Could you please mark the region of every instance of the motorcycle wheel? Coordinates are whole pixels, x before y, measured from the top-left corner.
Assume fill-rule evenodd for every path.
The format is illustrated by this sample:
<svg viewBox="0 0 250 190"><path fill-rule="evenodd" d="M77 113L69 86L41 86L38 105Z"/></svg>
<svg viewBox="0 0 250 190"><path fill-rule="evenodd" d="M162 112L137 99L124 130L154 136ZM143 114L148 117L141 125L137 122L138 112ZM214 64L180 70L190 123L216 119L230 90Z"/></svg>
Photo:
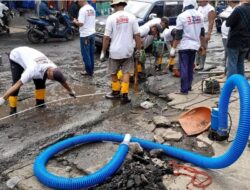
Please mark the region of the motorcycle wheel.
<svg viewBox="0 0 250 190"><path fill-rule="evenodd" d="M65 38L68 40L73 40L74 36L74 31L73 30L69 30L66 34Z"/></svg>
<svg viewBox="0 0 250 190"><path fill-rule="evenodd" d="M40 43L41 39L37 33L32 30L29 30L27 36L29 41L34 44Z"/></svg>

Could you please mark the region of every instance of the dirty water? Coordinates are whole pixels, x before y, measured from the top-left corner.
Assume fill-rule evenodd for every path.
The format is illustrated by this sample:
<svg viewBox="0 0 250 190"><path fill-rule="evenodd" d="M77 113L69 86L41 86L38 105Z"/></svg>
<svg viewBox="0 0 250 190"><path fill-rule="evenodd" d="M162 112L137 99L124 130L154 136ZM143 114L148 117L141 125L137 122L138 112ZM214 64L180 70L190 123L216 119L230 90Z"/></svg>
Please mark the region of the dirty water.
<svg viewBox="0 0 250 190"><path fill-rule="evenodd" d="M150 88L147 83L141 85L142 93L135 97L133 96L132 105L120 106L119 101L114 101L106 100L103 95L84 97L74 99L72 98L51 104L45 109L35 109L31 110L12 118L1 121L2 118L8 115L9 109L7 105L0 108L0 173L16 164L32 160L46 147L56 142L69 137L90 132L106 132L129 133L136 137L153 140L153 132L147 129L142 121L147 122L151 121L153 116L160 115L164 115L171 120L176 121L181 111L174 109L162 110L167 106L167 102L157 96L166 95L173 91L178 91L179 87L179 78L173 78L169 75L165 75L158 76L159 73L154 73L148 80L154 88ZM110 90L110 82L106 72L107 63L102 63L98 60L99 54L96 52L96 69L94 78L83 76L80 73L83 69L79 46L79 40L77 37L72 41L67 42L63 40L59 42L54 40L48 43L43 43L35 45L28 43L25 32L20 30L9 37L0 34L0 52L3 57L3 62L0 66L0 93L3 94L6 89L11 86L11 76L9 68L8 57L4 54L18 46L30 46L39 50L44 53L61 68L66 75L70 84L78 95L106 92ZM97 143L92 145L86 145L82 147L77 147L60 155L50 162L51 166L61 169L67 166L73 167L72 172L67 174L69 177L78 176L86 173L85 169L105 162L112 157L117 147L112 143L101 144ZM198 148L195 137L189 137L185 136L178 142L169 142L170 145L182 148L210 156L214 155L212 147L208 145L203 148ZM23 87L20 91L18 106L18 110L20 111L34 106L35 100L33 95L34 87L32 82ZM47 81L47 102L59 100L68 96L67 92L58 84ZM210 43L211 54L216 56L208 56L208 61L217 65L222 65L222 52L220 43L215 41ZM150 110L143 110L137 105L141 102L148 100L154 102L155 106ZM0 176L0 189L5 187L7 176ZM200 80L203 76L195 74L195 80ZM175 130L183 133L182 128L176 127ZM159 80L158 84L153 83L154 80Z"/></svg>

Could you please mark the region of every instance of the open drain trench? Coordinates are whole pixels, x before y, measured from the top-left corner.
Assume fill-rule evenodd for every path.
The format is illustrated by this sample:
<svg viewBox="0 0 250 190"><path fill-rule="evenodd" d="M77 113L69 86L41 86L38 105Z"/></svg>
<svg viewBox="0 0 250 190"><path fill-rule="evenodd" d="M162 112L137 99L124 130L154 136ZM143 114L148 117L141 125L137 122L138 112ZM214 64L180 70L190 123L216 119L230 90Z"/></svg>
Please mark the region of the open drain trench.
<svg viewBox="0 0 250 190"><path fill-rule="evenodd" d="M219 116L218 129L227 130L227 116L229 100L232 92L236 85L240 95L240 116L237 133L235 139L229 149L222 155L215 157L208 157L189 151L175 147L161 144L138 138L120 134L110 133L91 133L70 138L55 144L48 148L37 157L34 164L34 173L38 180L45 185L54 189L77 190L77 189L88 188L96 185L102 183L109 178L119 169L127 155L129 147L128 146L129 142L138 142L145 150L157 149L161 149L168 155L204 168L218 169L227 167L234 163L241 155L247 143L250 131L249 125L250 119L250 88L247 80L243 76L235 75L228 79L224 86L220 99L219 108ZM97 142L101 141L122 142L112 159L102 168L94 173L84 177L68 178L60 177L48 172L46 168L46 165L50 158L61 151L79 144L83 144Z"/></svg>

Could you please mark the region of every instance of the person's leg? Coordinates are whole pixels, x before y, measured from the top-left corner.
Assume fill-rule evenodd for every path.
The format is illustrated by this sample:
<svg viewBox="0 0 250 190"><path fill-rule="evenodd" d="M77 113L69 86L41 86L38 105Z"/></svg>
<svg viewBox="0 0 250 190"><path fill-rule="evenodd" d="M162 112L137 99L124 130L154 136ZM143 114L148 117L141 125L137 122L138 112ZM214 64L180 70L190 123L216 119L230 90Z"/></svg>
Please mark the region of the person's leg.
<svg viewBox="0 0 250 190"><path fill-rule="evenodd" d="M111 76L111 86L112 92L105 95L107 96L104 96L108 99L116 99L120 98L120 94L121 86L120 81L117 76L117 72L118 72L120 66L119 64L119 60L115 60L110 58L109 61L108 68L108 72Z"/></svg>
<svg viewBox="0 0 250 190"><path fill-rule="evenodd" d="M90 53L91 67L90 66L91 70L92 75L94 72L94 61L95 47L95 35L91 35L90 38Z"/></svg>
<svg viewBox="0 0 250 190"><path fill-rule="evenodd" d="M248 49L243 49L245 50L240 50L238 59L237 68L237 73L244 76L245 70L244 65L244 61L248 51Z"/></svg>
<svg viewBox="0 0 250 190"><path fill-rule="evenodd" d="M227 48L228 57L227 66L227 77L228 79L231 75L236 74L237 74L237 66L239 53L239 49Z"/></svg>
<svg viewBox="0 0 250 190"><path fill-rule="evenodd" d="M44 105L45 101L46 91L45 87L46 89L45 82L46 84L46 80L45 78L43 79L34 79L33 81L35 85L35 92L36 106L38 106L43 108L47 107Z"/></svg>
<svg viewBox="0 0 250 190"><path fill-rule="evenodd" d="M187 52L184 50L180 50L179 53L179 60L180 68L181 88L181 93L187 94L188 92L188 86L189 88L188 83L189 85L188 80L188 68L189 58Z"/></svg>
<svg viewBox="0 0 250 190"><path fill-rule="evenodd" d="M49 15L49 21L50 21L55 24L55 26L54 31L57 32L58 32L59 26L59 20L57 19L58 18L53 15Z"/></svg>
<svg viewBox="0 0 250 190"><path fill-rule="evenodd" d="M226 67L227 64L227 56L228 58L227 51L227 46L226 48L227 43L227 39L226 38L222 38L223 45L224 49L224 64L225 70L224 68L225 75L227 72L227 68L226 70L227 66Z"/></svg>
<svg viewBox="0 0 250 190"><path fill-rule="evenodd" d="M88 75L92 76L93 72L92 74L91 67L91 63L90 52L89 54L90 50L90 41L88 37L80 37L81 55L82 54L83 61L85 65L85 69Z"/></svg>
<svg viewBox="0 0 250 190"><path fill-rule="evenodd" d="M131 101L128 97L129 89L129 82L130 74L133 73L134 73L134 60L132 56L131 58L123 59L121 61L121 67L123 74L121 88L121 95L122 93L121 103L124 104L129 103Z"/></svg>
<svg viewBox="0 0 250 190"><path fill-rule="evenodd" d="M189 60L188 67L188 90L191 91L192 89L193 73L193 66L195 61L196 51L194 50L189 50L188 53Z"/></svg>
<svg viewBox="0 0 250 190"><path fill-rule="evenodd" d="M12 78L13 83L11 84L13 85L19 80L20 80L22 74L24 70L20 65L15 62L11 60L9 60L10 62ZM16 113L17 109L17 99L19 91L19 88L18 90L14 92L10 95L8 99L9 101L10 110L10 114L12 114Z"/></svg>

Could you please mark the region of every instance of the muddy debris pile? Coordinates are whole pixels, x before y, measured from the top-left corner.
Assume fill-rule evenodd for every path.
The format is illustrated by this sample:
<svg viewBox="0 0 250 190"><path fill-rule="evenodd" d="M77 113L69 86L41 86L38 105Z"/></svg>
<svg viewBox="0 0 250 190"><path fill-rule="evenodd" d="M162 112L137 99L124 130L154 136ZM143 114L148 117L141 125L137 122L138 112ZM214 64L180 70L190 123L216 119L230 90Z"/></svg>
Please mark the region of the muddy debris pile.
<svg viewBox="0 0 250 190"><path fill-rule="evenodd" d="M108 190L106 189L112 190L116 189L123 190L127 189L134 190L142 190L140 189L149 190L162 190L166 189L161 178L165 175L169 175L173 174L173 169L168 165L167 158L164 154L162 150L156 150L158 149L147 152L145 151L133 153L129 153L125 161L121 167L114 176L109 179L105 183L90 189L93 190Z"/></svg>

